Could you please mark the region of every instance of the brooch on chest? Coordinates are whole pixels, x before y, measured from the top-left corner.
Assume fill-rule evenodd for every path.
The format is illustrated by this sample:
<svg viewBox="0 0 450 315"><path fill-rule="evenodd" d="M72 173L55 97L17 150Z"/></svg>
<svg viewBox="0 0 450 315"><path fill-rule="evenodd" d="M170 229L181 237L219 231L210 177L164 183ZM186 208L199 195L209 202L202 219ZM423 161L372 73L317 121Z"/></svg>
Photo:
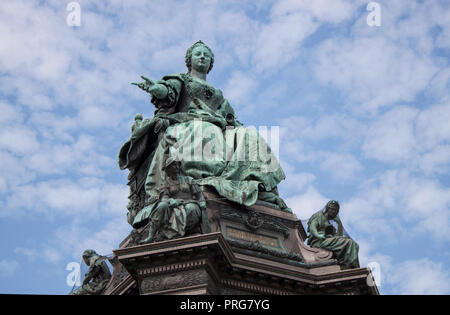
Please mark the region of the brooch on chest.
<svg viewBox="0 0 450 315"><path fill-rule="evenodd" d="M204 91L203 93L206 99L208 99L208 100L213 96L214 92L210 87L204 87Z"/></svg>
<svg viewBox="0 0 450 315"><path fill-rule="evenodd" d="M208 100L212 98L215 92L215 89L209 86L202 86L200 90L200 92L198 89L198 87L194 87L194 81L190 75L188 74L184 74L183 77L185 81L187 91L189 95L193 98L196 98L194 97L195 93L198 97L199 95L197 91L197 93L193 92L196 90L199 91L202 95L203 93L204 98Z"/></svg>

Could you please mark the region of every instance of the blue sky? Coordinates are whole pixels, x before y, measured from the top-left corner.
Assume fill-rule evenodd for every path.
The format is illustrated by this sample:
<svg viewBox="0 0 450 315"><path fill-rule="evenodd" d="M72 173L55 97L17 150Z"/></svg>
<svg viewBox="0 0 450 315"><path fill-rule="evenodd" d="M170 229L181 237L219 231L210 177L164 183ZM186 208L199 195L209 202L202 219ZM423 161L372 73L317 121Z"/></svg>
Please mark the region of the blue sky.
<svg viewBox="0 0 450 315"><path fill-rule="evenodd" d="M66 294L70 289L66 283L68 262L80 262L83 249L92 248L105 255L110 254L132 229L126 222L127 171L120 171L117 165L117 155L122 144L128 139L134 115L141 112L146 118L153 116L153 107L144 93L130 84L143 75L157 80L168 73L185 72L184 55L189 45L200 39L213 49L216 63L207 80L222 90L245 125L280 127L279 158L288 178L279 186L280 194L300 219L306 219L331 199L340 200L342 220L347 231L360 245L360 261L363 266L374 262L380 265L380 291L384 294L450 294L450 226L449 222L450 188L449 170L450 142L450 6L448 1L377 1L381 9L381 25L372 27L367 24L367 1L328 0L233 1L106 1L80 0L81 18L79 27L67 26L67 1L14 0L0 3L0 284L0 293Z"/></svg>

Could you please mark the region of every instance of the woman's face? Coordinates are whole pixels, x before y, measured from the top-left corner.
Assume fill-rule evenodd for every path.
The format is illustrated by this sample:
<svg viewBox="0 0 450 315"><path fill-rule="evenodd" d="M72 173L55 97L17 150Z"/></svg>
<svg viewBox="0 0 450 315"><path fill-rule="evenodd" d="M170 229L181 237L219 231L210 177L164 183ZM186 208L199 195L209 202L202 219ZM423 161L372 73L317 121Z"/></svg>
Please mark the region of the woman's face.
<svg viewBox="0 0 450 315"><path fill-rule="evenodd" d="M194 48L192 52L191 61L191 67L197 71L198 72L207 74L206 73L208 72L211 62L211 57L210 53L208 49L202 45L199 45Z"/></svg>
<svg viewBox="0 0 450 315"><path fill-rule="evenodd" d="M334 219L337 215L339 211L337 208L328 208L327 211L328 216L330 219Z"/></svg>

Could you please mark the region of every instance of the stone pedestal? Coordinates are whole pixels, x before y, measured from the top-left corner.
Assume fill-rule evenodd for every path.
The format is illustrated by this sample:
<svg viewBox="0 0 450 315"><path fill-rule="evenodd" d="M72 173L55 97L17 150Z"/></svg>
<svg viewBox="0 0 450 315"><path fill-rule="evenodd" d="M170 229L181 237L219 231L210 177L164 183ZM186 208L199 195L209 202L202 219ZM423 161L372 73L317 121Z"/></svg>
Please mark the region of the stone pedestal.
<svg viewBox="0 0 450 315"><path fill-rule="evenodd" d="M319 249L310 248L304 244L306 234L301 223L294 214L282 211L266 204L259 203L251 207L245 207L225 201L212 193L205 192L208 214L212 232L159 242L140 245L138 241L146 234L146 227L133 231L114 252L114 256L110 261L114 267L113 278L103 294L192 294L221 295L258 294L279 295L302 294L379 294L376 286L372 285L370 269L364 268L342 270L330 252Z"/></svg>
<svg viewBox="0 0 450 315"><path fill-rule="evenodd" d="M207 234L125 248L113 251L117 258L129 275L123 279L129 285L122 285L122 289L112 293L121 294L132 293L134 287L135 293L144 294L208 294L219 295L258 294L280 295L295 294L378 294L377 288L367 285L367 277L370 277L370 271L365 268L342 270L332 261L312 264L299 263L284 263L235 252L220 232Z"/></svg>

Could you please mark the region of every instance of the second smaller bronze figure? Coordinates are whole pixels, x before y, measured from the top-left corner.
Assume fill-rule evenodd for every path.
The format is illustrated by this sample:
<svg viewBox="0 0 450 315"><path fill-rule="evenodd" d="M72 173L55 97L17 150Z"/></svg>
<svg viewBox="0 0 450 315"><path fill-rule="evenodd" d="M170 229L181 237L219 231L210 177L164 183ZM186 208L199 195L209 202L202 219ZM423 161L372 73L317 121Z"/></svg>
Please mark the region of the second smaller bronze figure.
<svg viewBox="0 0 450 315"><path fill-rule="evenodd" d="M89 249L84 251L82 256L84 261L89 268L87 273L85 274L81 288L70 294L73 295L97 295L102 293L111 278L111 273L106 263L106 257L98 255L94 250Z"/></svg>
<svg viewBox="0 0 450 315"><path fill-rule="evenodd" d="M359 246L355 241L350 238L343 235L343 225L338 215L340 207L339 203L335 200L331 200L326 204L325 209L319 211L312 215L308 222L308 230L309 234L307 244L312 247L325 249L333 252L333 256L337 259L339 264L344 268L359 268L358 254ZM337 230L333 225L330 221L334 221L337 225Z"/></svg>

